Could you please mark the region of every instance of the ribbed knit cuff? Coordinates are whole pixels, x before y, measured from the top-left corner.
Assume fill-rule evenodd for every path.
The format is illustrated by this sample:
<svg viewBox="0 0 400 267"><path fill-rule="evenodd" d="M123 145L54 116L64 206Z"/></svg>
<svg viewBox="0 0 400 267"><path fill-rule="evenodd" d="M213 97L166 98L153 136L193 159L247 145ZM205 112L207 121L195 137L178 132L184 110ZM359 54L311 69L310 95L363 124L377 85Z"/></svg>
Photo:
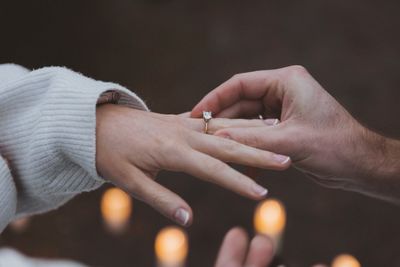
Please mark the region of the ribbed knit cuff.
<svg viewBox="0 0 400 267"><path fill-rule="evenodd" d="M43 137L46 136L43 141L47 143L51 142L70 160L84 169L93 178L99 181L104 181L98 175L96 169L95 157L96 147L96 107L97 101L101 94L110 90L117 91L120 95L118 104L137 109L148 110L143 101L133 93L118 84L98 81L88 78L63 68L52 68L44 68L40 72L50 71L51 73L55 72L50 90L41 108L41 120L43 123Z"/></svg>
<svg viewBox="0 0 400 267"><path fill-rule="evenodd" d="M17 195L15 185L12 179L10 172L6 163L3 158L0 157L0 205L1 203L0 212L0 234L7 225L13 218L15 214L16 210L17 202Z"/></svg>
<svg viewBox="0 0 400 267"><path fill-rule="evenodd" d="M49 67L33 71L17 80L0 85L0 146L4 155L11 163L14 178L18 181L18 204L17 211L21 216L29 213L46 211L62 204L78 193L98 188L105 181L97 174L95 161L96 149L96 103L100 95L105 91L112 90L119 92L121 96L118 104L125 105L133 108L146 110L147 108L143 101L133 93L118 84L96 81L64 68L56 67Z"/></svg>

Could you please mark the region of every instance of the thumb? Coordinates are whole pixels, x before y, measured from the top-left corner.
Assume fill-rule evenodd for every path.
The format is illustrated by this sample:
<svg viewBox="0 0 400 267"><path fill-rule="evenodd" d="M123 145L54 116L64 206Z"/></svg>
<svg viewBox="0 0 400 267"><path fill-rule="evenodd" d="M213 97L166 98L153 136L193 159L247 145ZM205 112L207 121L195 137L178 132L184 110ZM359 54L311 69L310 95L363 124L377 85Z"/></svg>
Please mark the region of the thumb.
<svg viewBox="0 0 400 267"><path fill-rule="evenodd" d="M292 157L296 154L298 144L296 144L296 136L292 134L288 127L281 124L275 126L255 127L227 128L225 128L215 132L215 135L222 137L231 139L243 144L251 146L257 148Z"/></svg>

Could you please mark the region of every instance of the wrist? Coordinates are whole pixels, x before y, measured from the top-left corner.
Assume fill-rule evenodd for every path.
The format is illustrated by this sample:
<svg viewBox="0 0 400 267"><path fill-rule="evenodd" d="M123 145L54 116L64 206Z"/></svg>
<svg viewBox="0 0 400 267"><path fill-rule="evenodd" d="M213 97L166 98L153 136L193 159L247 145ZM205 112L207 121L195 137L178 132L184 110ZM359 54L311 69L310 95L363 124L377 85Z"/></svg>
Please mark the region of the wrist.
<svg viewBox="0 0 400 267"><path fill-rule="evenodd" d="M360 131L359 137L361 141L359 145L360 147L358 155L356 155L355 176L357 178L361 181L367 181L374 177L383 175L384 172L386 172L385 165L386 150L387 144L387 139L384 137L364 127L362 127Z"/></svg>
<svg viewBox="0 0 400 267"><path fill-rule="evenodd" d="M380 161L380 165L376 167L376 172L374 173L374 177L379 180L377 181L388 183L393 186L400 187L400 141L395 139L387 138L382 136L381 153L382 157Z"/></svg>
<svg viewBox="0 0 400 267"><path fill-rule="evenodd" d="M111 135L114 130L115 130L112 123L119 108L124 108L110 103L103 103L96 107L96 169L99 175L104 178L109 177L110 173L106 172L106 167L110 164L107 164L110 156L103 152L107 146L107 142L111 141L113 140L107 140L107 137Z"/></svg>
<svg viewBox="0 0 400 267"><path fill-rule="evenodd" d="M398 201L399 197L397 195L400 188L400 141L384 137L366 128L361 126L358 137L360 141L358 144L359 148L355 149L353 175L356 186L355 191L359 191L388 200L394 200Z"/></svg>

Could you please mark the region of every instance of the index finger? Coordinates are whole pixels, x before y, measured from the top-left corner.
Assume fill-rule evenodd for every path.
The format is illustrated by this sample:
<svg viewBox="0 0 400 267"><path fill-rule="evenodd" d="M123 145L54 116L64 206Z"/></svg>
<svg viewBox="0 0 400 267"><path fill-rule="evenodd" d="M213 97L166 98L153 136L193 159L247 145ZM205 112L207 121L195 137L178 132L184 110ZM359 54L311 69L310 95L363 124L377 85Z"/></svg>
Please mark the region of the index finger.
<svg viewBox="0 0 400 267"><path fill-rule="evenodd" d="M262 98L268 91L272 87L276 85L279 80L279 73L282 69L278 69L274 70L267 70L244 73L233 76L232 78L225 82L209 93L194 107L191 113L191 117L200 117L204 110L211 111L216 114L228 107L243 99L253 100Z"/></svg>
<svg viewBox="0 0 400 267"><path fill-rule="evenodd" d="M215 267L224 267L228 266L233 267L241 267L245 260L248 247L248 243L249 243L247 234L242 228L235 227L226 234L222 244L220 248L216 262Z"/></svg>

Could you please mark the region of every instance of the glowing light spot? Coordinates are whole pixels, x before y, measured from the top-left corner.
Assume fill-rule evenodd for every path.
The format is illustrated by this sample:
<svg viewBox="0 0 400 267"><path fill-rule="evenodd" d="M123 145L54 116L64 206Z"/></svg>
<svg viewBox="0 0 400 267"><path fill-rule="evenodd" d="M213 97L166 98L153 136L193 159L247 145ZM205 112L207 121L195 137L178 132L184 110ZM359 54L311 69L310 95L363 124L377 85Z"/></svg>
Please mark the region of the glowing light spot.
<svg viewBox="0 0 400 267"><path fill-rule="evenodd" d="M187 256L188 250L188 242L186 234L180 228L176 227L166 227L159 232L156 238L155 243L155 251L157 259L159 266L183 266Z"/></svg>
<svg viewBox="0 0 400 267"><path fill-rule="evenodd" d="M332 267L361 267L361 265L359 261L353 256L348 254L342 254L335 257L332 263Z"/></svg>
<svg viewBox="0 0 400 267"><path fill-rule="evenodd" d="M256 232L259 233L268 235L272 237L279 235L283 232L286 222L286 214L285 209L282 203L275 199L270 199L264 201L260 203L256 209L254 216L254 227Z"/></svg>
<svg viewBox="0 0 400 267"><path fill-rule="evenodd" d="M113 188L106 190L102 197L101 204L101 211L105 224L110 231L115 233L119 233L124 231L127 225L132 212L132 201L130 196L123 191L117 188Z"/></svg>

